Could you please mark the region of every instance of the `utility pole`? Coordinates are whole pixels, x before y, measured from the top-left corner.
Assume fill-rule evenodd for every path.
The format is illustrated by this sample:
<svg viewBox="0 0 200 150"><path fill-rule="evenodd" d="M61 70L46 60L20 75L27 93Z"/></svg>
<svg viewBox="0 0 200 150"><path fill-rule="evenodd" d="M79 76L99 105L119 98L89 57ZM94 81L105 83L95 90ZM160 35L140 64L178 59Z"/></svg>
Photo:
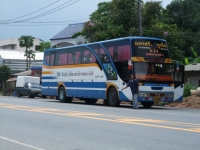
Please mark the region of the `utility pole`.
<svg viewBox="0 0 200 150"><path fill-rule="evenodd" d="M142 36L142 22L141 9L141 0L138 0L138 20L139 24L138 22L139 27L138 25L139 31L139 36Z"/></svg>

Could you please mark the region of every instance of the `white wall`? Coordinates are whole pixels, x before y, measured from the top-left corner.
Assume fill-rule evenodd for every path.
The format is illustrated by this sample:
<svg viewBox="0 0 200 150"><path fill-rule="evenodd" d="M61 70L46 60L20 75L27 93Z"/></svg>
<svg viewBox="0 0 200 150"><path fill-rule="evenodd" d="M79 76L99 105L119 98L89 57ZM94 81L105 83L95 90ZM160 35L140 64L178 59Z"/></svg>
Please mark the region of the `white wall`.
<svg viewBox="0 0 200 150"><path fill-rule="evenodd" d="M0 49L3 49L4 46L5 49L3 50L7 50L7 49L11 50L15 50L24 52L25 50L25 48L21 48L19 45L19 43L18 38L9 38L11 39L0 40ZM34 46L30 48L31 50L35 51L36 49L36 47L38 44L39 46L41 41L38 39L34 39L34 43L33 41ZM12 49L12 45L14 45L14 49Z"/></svg>

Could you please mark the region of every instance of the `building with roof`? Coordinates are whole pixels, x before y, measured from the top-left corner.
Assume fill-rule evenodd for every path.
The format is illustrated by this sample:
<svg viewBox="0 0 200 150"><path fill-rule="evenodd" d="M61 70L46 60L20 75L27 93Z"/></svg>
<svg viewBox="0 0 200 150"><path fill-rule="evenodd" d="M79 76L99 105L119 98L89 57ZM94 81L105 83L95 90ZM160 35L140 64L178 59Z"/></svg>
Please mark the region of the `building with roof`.
<svg viewBox="0 0 200 150"><path fill-rule="evenodd" d="M192 64L188 65L185 66L185 76L186 82L187 82L193 86L196 87L200 87L200 63L196 64Z"/></svg>
<svg viewBox="0 0 200 150"><path fill-rule="evenodd" d="M77 24L70 24L64 29L57 34L53 37L50 39L51 43L51 47L64 47L83 44L87 41L86 40L83 36L79 36L76 38L71 37L76 33L82 31L84 26L84 23L79 23Z"/></svg>
<svg viewBox="0 0 200 150"><path fill-rule="evenodd" d="M12 74L18 73L22 71L26 70L26 58L24 56L24 52L19 51L7 50L0 50L0 65L4 64L10 67L12 72ZM42 66L44 53L42 52L36 52L35 55L35 60L31 60L30 65L30 67L35 66Z"/></svg>
<svg viewBox="0 0 200 150"><path fill-rule="evenodd" d="M9 38L11 39L0 40L0 50L14 50L18 51L23 52L25 51L25 47L21 48L19 45L19 43L18 38ZM40 39L34 39L33 43L33 47L29 48L34 51L35 51L37 46L39 46L41 41Z"/></svg>

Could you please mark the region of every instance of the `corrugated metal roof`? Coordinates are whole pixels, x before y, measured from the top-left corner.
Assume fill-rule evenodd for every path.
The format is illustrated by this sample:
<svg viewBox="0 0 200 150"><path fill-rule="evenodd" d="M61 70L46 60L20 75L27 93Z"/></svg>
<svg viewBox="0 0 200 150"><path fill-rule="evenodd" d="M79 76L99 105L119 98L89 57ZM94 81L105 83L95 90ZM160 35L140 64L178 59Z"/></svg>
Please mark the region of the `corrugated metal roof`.
<svg viewBox="0 0 200 150"><path fill-rule="evenodd" d="M24 57L24 52L21 52L17 50L0 50L0 56L4 59L16 59L14 60L18 59L22 60L27 58ZM36 52L35 55L35 60L43 60L44 53L42 52Z"/></svg>
<svg viewBox="0 0 200 150"><path fill-rule="evenodd" d="M27 70L29 71L25 71L18 73L12 75L14 76L30 76L31 74L31 70Z"/></svg>
<svg viewBox="0 0 200 150"><path fill-rule="evenodd" d="M192 64L188 65L185 66L185 71L200 71L200 63L196 64Z"/></svg>
<svg viewBox="0 0 200 150"><path fill-rule="evenodd" d="M77 32L79 32L83 30L84 23L79 23L77 24L69 24L69 26L68 26L63 30L56 35L49 40L55 40L59 39L70 38Z"/></svg>

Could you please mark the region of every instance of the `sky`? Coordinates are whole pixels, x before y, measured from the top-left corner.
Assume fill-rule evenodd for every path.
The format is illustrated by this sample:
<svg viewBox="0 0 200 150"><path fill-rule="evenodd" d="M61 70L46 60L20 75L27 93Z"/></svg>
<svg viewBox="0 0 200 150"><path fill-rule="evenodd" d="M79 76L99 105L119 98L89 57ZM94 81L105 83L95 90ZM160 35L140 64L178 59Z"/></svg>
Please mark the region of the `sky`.
<svg viewBox="0 0 200 150"><path fill-rule="evenodd" d="M48 41L54 36L70 24L87 22L89 19L89 15L96 10L99 2L107 1L107 2L112 0L0 0L0 7L1 5L0 14L0 40L11 38L18 38L22 35L30 35L36 38L39 38L45 41ZM163 7L165 7L173 0L152 0L155 1L163 1ZM145 2L150 0L142 0ZM53 11L56 12L49 13ZM57 11L57 9L61 9Z"/></svg>

